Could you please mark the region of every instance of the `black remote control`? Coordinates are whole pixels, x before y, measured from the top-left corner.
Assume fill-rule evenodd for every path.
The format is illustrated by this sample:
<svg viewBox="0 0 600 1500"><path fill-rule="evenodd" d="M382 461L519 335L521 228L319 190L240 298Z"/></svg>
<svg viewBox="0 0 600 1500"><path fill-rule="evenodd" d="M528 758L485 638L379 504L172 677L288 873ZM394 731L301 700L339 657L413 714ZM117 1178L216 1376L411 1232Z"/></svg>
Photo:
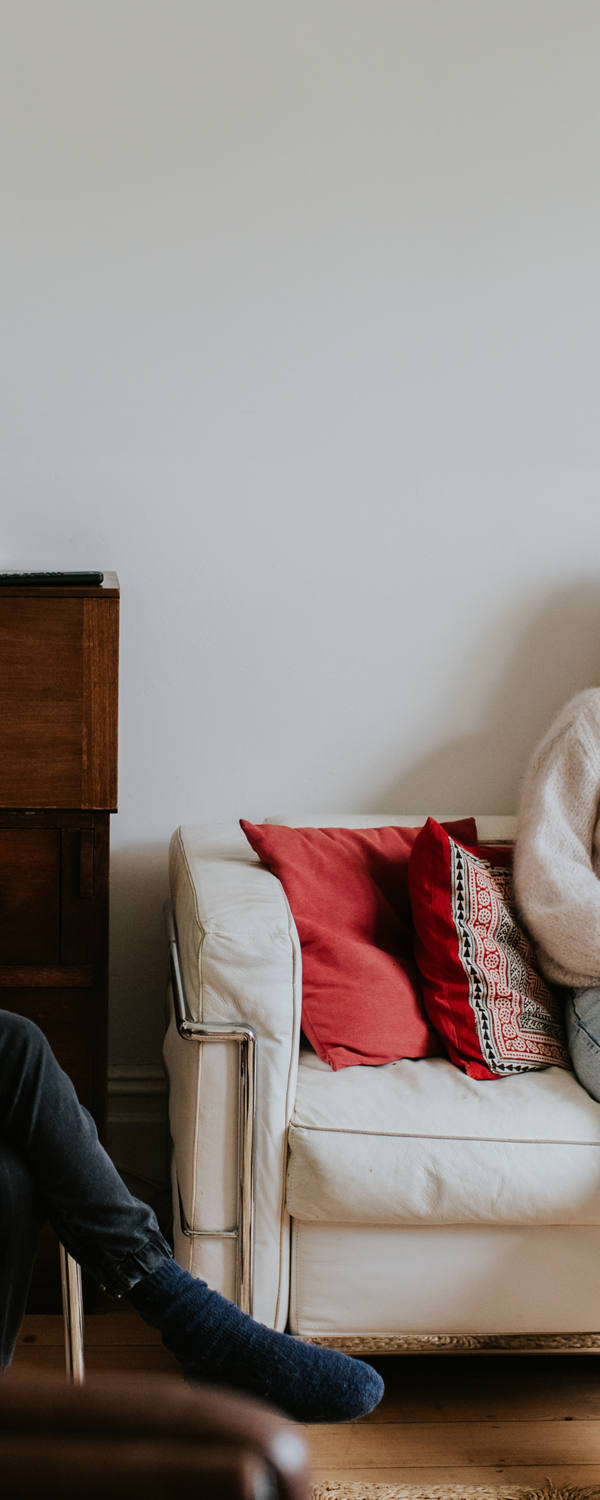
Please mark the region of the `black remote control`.
<svg viewBox="0 0 600 1500"><path fill-rule="evenodd" d="M67 571L0 571L0 586L37 585L50 587L66 585L81 586L98 586L103 582L104 574L98 571L83 571L79 572Z"/></svg>

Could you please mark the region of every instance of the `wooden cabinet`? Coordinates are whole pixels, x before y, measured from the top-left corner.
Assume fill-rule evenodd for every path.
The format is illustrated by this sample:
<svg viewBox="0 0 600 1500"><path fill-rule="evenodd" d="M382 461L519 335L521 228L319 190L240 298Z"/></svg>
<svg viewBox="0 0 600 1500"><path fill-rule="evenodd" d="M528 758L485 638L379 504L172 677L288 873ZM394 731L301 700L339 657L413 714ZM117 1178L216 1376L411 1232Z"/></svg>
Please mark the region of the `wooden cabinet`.
<svg viewBox="0 0 600 1500"><path fill-rule="evenodd" d="M105 574L103 586L91 588L0 588L0 1008L25 1013L43 1029L103 1136L105 1132L109 857L109 821L117 800L117 706L119 590L115 574ZM36 1274L33 1303L39 1310L55 1306L54 1254L47 1243Z"/></svg>
<svg viewBox="0 0 600 1500"><path fill-rule="evenodd" d="M117 692L119 593L114 573L98 589L78 590L0 588L0 807L117 809Z"/></svg>

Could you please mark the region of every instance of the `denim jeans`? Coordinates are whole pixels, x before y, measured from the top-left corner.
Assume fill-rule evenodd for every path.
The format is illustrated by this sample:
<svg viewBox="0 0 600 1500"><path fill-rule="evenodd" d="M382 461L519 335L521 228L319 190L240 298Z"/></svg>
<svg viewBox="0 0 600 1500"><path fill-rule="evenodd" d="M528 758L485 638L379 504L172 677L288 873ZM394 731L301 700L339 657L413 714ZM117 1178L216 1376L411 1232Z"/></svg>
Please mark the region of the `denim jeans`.
<svg viewBox="0 0 600 1500"><path fill-rule="evenodd" d="M600 1102L600 987L575 989L567 998L565 1016L568 1046L574 1071L580 1083L593 1098Z"/></svg>
<svg viewBox="0 0 600 1500"><path fill-rule="evenodd" d="M149 1206L131 1195L99 1141L93 1120L79 1102L69 1077L63 1072L42 1032L28 1019L0 1009L0 1369L9 1364L25 1305L40 1224L47 1217L67 1250L97 1282L114 1295L121 1296L172 1253Z"/></svg>

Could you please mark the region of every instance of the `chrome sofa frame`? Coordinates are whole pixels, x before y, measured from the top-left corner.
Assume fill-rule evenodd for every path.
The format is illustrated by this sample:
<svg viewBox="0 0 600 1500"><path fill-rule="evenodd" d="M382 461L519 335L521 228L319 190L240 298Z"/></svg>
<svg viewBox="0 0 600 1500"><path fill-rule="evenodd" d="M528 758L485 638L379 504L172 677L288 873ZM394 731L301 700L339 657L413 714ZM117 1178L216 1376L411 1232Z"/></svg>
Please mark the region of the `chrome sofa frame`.
<svg viewBox="0 0 600 1500"><path fill-rule="evenodd" d="M178 1032L182 1039L201 1046L216 1042L230 1042L239 1048L239 1115L236 1225L230 1229L193 1230L182 1218L183 1233L190 1238L233 1239L236 1243L236 1302L244 1312L252 1313L253 1191L256 1079L256 1037L252 1027L198 1022L193 1019L186 1000L178 949L176 925L171 902L166 902L164 910L168 944L174 1013Z"/></svg>

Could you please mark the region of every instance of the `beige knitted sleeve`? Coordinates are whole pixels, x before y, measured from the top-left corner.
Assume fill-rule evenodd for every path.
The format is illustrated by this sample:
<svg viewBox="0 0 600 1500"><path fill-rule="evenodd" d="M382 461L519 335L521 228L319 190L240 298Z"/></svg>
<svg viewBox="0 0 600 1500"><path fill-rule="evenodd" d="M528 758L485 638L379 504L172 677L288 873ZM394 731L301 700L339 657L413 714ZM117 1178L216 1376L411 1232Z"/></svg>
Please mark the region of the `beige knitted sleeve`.
<svg viewBox="0 0 600 1500"><path fill-rule="evenodd" d="M578 716L557 735L547 735L526 772L517 825L514 872L514 888L518 909L535 945L541 969L552 982L575 987L600 984L600 882L593 865L600 793L600 744L586 714L584 724Z"/></svg>

